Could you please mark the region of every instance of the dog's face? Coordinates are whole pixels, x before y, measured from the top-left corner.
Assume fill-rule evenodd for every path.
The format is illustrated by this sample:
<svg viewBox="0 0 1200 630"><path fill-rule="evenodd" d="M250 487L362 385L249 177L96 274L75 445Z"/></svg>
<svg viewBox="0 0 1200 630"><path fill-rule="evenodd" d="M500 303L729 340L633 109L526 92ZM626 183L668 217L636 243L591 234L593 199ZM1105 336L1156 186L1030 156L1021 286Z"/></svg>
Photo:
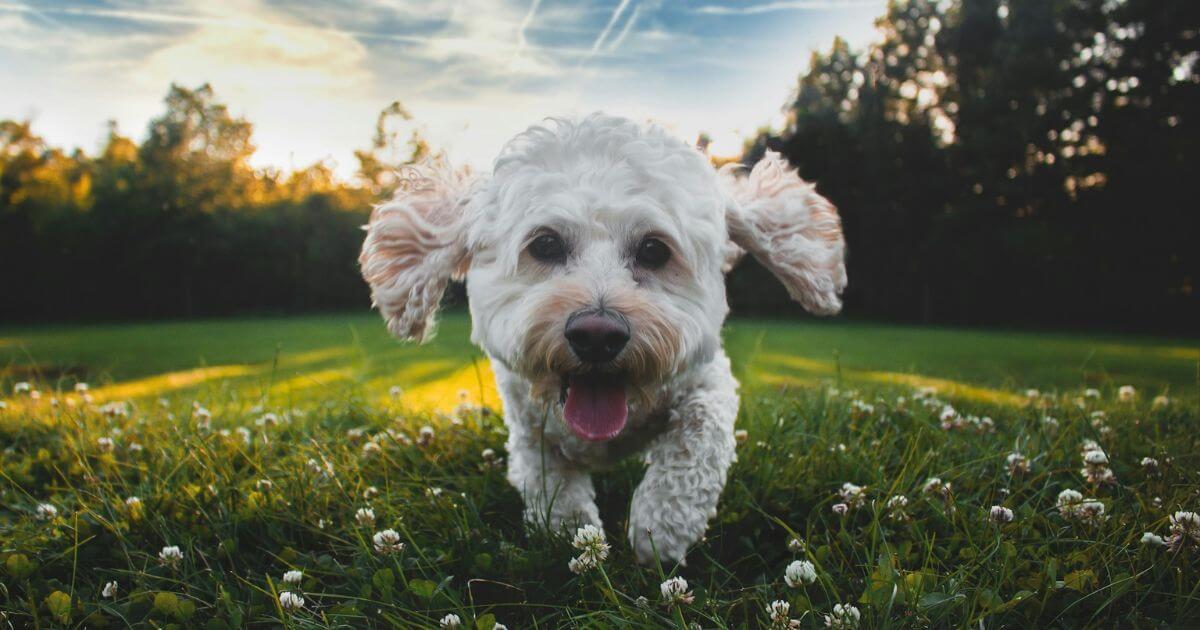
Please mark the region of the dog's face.
<svg viewBox="0 0 1200 630"><path fill-rule="evenodd" d="M509 142L488 179L417 173L395 199L374 211L361 261L375 300L394 334L408 338L426 338L446 280L455 274L466 275L475 341L493 358L529 381L534 398L563 405L563 417L576 435L587 440L609 440L624 429L630 404L649 403L662 383L689 367L707 362L719 346L720 327L727 312L723 274L744 248L752 253L786 283L792 295L814 312L836 312L845 282L840 225L834 208L783 166L777 156L768 156L745 180L715 170L699 152L662 131L619 118L594 115L580 121L532 128Z"/></svg>

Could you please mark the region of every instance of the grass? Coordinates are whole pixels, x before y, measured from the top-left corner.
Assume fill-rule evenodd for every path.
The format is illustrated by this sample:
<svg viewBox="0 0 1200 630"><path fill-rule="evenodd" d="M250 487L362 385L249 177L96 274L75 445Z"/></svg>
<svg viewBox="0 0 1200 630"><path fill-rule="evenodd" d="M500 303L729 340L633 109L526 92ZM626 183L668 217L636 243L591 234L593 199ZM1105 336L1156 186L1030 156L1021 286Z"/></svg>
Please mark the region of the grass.
<svg viewBox="0 0 1200 630"><path fill-rule="evenodd" d="M734 320L725 338L745 391L738 427L746 432L717 517L685 566L638 567L623 538L628 502L642 470L635 460L596 477L611 553L596 571L575 576L566 564L577 552L563 535L525 531L518 497L504 479L502 460L504 436L485 364L468 344L466 318L454 314L433 344L416 348L390 343L375 319L366 316L0 329L0 383L6 396L0 428L0 609L16 627L88 626L434 626L449 613L476 627L649 626L757 627L767 625L766 604L782 598L803 627L819 627L838 602L858 607L864 627L986 626L1082 627L1186 625L1200 613L1200 539L1175 550L1139 543L1145 531L1169 537L1171 513L1200 509L1197 352L1195 341ZM1105 519L1092 522L1059 514L1055 497L1066 488L1102 502ZM1116 483L1086 481L1081 443L1093 439L1106 454ZM694 602L661 606L658 585L668 576L686 577ZM784 567L797 558L813 562L818 580L798 589L784 584ZM865 487L861 505L840 516L833 509L845 481ZM386 527L396 530L406 548L397 554L376 551L371 536ZM304 608L286 612L277 596L284 589L304 594ZM993 504L1013 510L1011 524L988 520ZM157 555L167 544L180 547L182 560L164 564ZM8 394L16 382L29 380L42 395ZM1028 458L1029 472L1009 472L1012 451ZM946 494L922 490L930 476L951 485ZM953 405L960 420L943 429L944 405ZM90 404L72 390L77 381L90 382ZM937 404L913 395L924 386L936 387ZM290 568L304 572L299 586L281 582ZM1121 402L1117 388L1129 383L1138 393ZM425 424L434 430L427 444L414 443ZM355 519L364 506L374 510L373 524ZM110 580L119 585L115 598L101 595ZM908 499L903 509L887 506L896 494ZM195 403L212 414L207 429ZM42 502L58 511L38 517Z"/></svg>

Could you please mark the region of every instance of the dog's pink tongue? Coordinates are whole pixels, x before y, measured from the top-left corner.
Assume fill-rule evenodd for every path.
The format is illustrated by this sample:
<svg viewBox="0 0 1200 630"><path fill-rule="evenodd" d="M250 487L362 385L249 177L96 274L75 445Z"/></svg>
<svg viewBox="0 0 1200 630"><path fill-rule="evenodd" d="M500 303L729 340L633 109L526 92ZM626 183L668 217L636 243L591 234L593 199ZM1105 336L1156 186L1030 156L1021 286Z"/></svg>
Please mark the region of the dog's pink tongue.
<svg viewBox="0 0 1200 630"><path fill-rule="evenodd" d="M590 441L603 441L615 437L626 425L628 414L624 384L619 382L590 378L572 378L569 383L564 410L564 417L568 425L577 436Z"/></svg>

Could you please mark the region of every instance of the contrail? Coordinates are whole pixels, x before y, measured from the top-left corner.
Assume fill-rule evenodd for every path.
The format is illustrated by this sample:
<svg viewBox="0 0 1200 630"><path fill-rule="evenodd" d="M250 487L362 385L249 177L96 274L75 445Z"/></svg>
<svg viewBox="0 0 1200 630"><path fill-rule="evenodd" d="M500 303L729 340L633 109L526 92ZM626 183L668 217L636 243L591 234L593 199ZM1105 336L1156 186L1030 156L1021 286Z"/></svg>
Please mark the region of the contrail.
<svg viewBox="0 0 1200 630"><path fill-rule="evenodd" d="M591 51L592 54L599 51L600 47L611 31L615 24L629 4L630 0L621 0L610 17L610 19L593 44Z"/></svg>

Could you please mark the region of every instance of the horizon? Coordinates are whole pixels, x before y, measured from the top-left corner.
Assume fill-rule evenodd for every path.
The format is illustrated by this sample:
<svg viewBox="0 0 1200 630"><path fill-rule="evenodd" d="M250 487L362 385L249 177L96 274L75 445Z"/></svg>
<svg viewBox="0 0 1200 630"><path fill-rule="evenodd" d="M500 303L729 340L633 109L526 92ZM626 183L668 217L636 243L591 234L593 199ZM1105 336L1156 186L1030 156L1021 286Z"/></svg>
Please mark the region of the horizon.
<svg viewBox="0 0 1200 630"><path fill-rule="evenodd" d="M413 116L410 126L456 164L486 168L508 137L548 117L580 115L597 111L657 122L689 142L706 132L713 155L738 156L743 141L762 126L780 127L784 108L813 51L828 49L837 35L859 48L875 38L874 20L886 10L886 0L825 0L667 3L655 0L474 2L427 7L405 0L368 0L348 10L310 2L286 4L260 0L177 1L165 5L119 1L0 3L0 74L13 89L0 94L0 118L25 119L52 145L94 153L105 137L107 120L115 120L121 133L141 141L151 118L163 112L163 98L172 82L191 89L207 82L231 113L255 125L253 167L293 171L321 161L349 180L357 166L352 151L369 146L377 113L398 99ZM658 88L629 90L630 83Z"/></svg>

